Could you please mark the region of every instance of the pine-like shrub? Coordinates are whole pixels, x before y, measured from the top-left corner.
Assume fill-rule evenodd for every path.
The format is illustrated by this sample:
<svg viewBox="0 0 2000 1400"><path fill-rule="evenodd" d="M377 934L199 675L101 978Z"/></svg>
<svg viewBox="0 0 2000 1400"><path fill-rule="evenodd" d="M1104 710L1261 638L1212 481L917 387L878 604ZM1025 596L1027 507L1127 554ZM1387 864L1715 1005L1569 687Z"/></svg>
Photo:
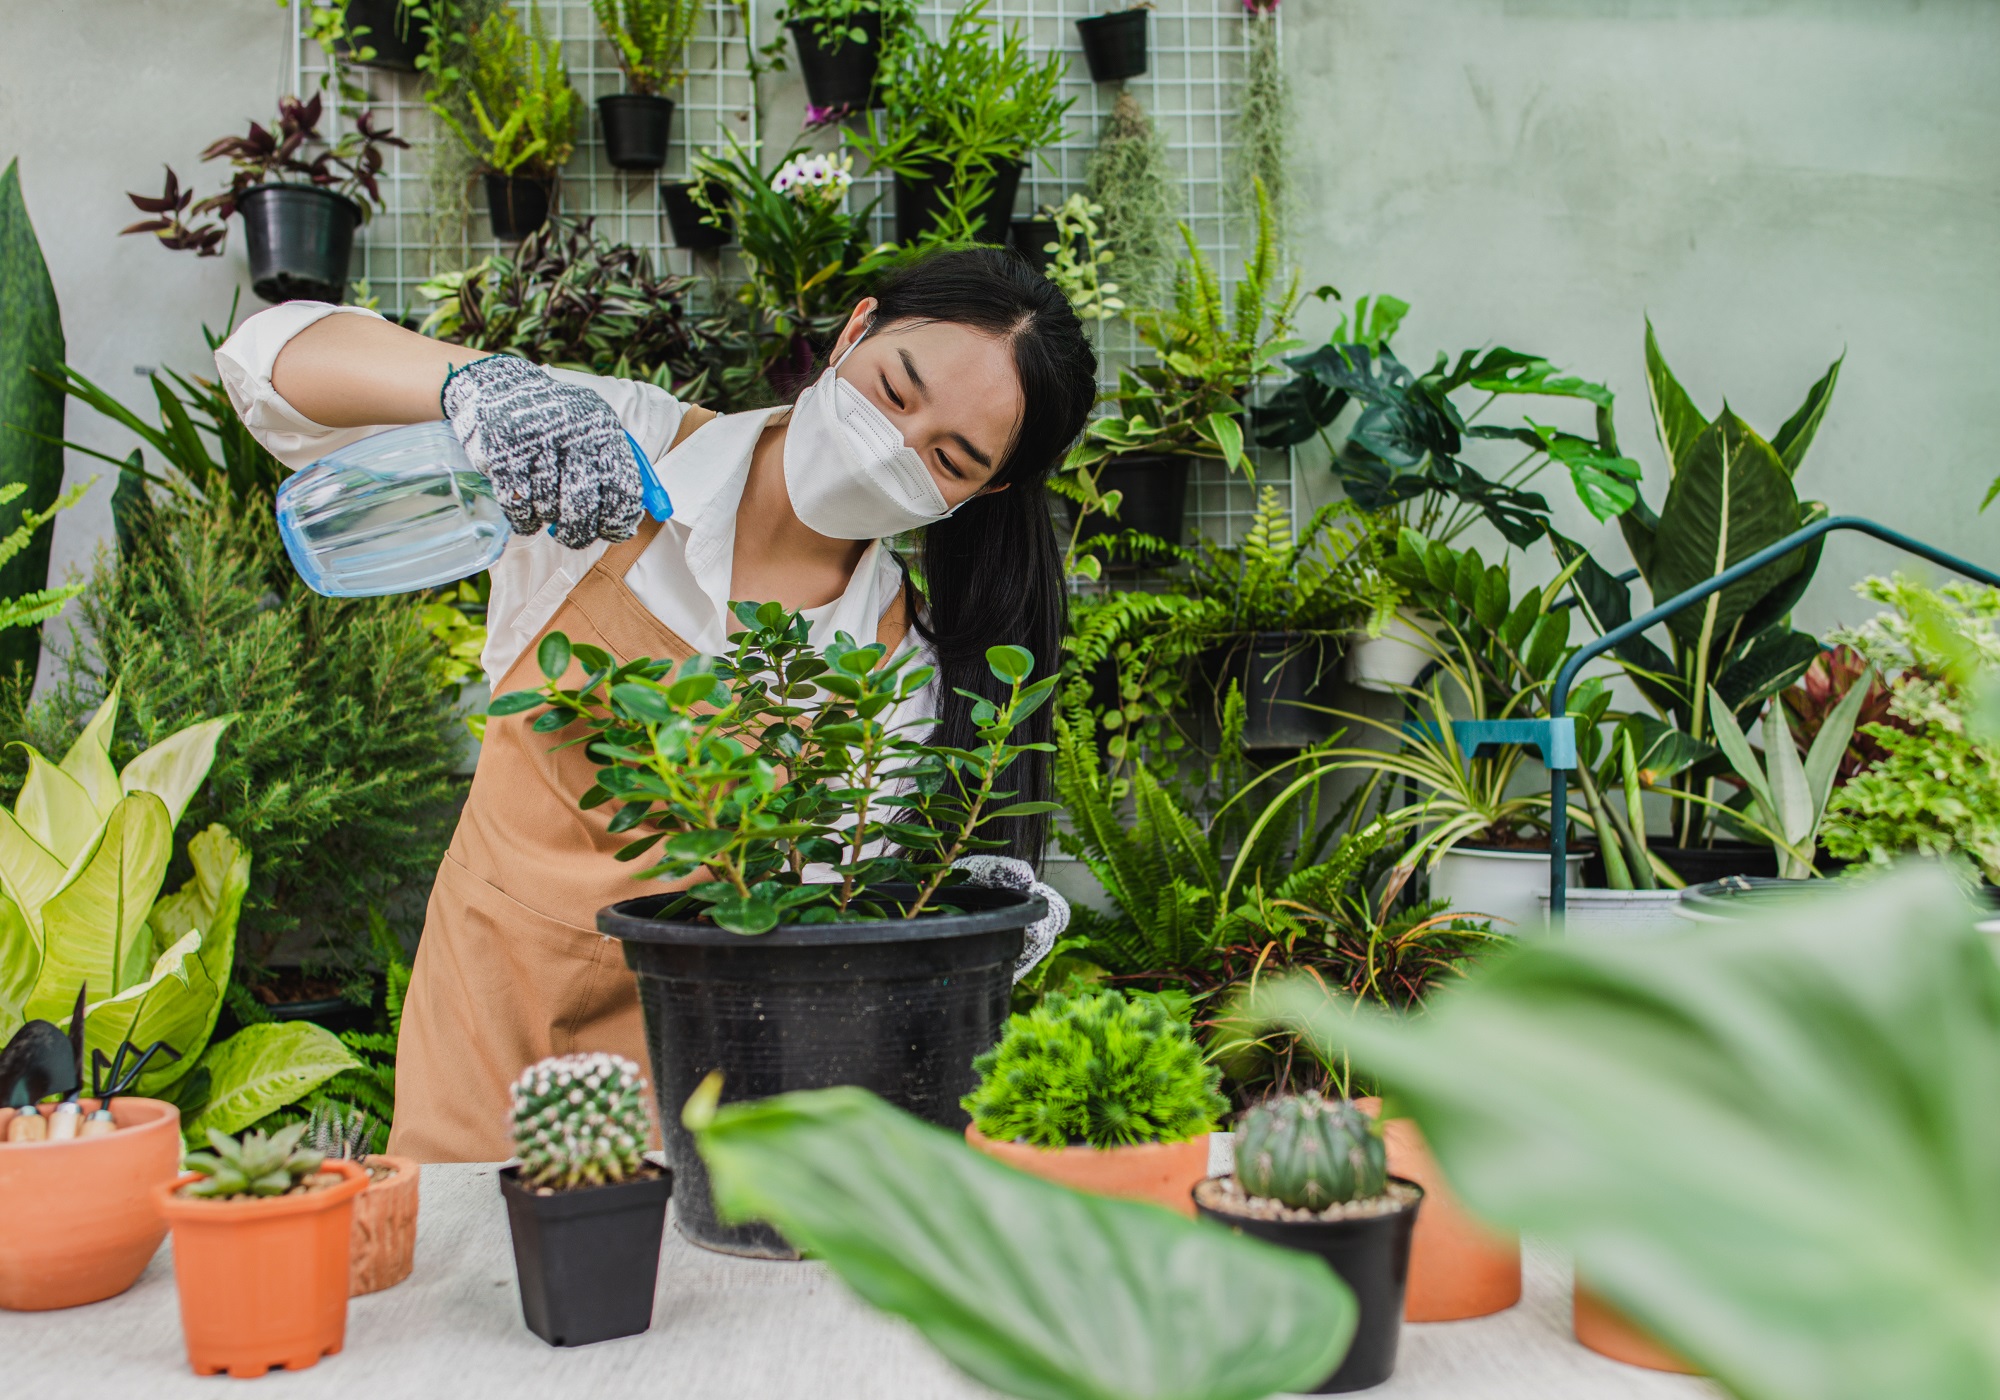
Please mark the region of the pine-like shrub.
<svg viewBox="0 0 2000 1400"><path fill-rule="evenodd" d="M1154 999L1131 999L1114 991L1072 997L1053 993L1037 1007L1010 1017L999 1044L973 1061L982 1082L961 1101L981 1133L997 1141L1020 1141L1051 1148L1082 1144L1099 1148L1185 1140L1211 1131L1228 1106L1217 1090L1220 1072L1207 1064L1187 1028Z"/></svg>

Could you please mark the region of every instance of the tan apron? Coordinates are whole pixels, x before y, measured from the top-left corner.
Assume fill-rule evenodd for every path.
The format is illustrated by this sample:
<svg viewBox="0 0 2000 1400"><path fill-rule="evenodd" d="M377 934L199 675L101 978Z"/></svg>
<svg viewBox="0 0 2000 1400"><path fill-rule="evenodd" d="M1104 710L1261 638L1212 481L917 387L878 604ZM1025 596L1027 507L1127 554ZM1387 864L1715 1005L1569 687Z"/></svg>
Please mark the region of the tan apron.
<svg viewBox="0 0 2000 1400"><path fill-rule="evenodd" d="M549 1055L602 1050L648 1064L635 980L618 941L595 932L595 915L605 905L686 884L641 883L613 853L633 838L606 832L615 803L586 812L576 805L599 767L580 744L552 752L555 735L532 733L532 713L489 719L471 791L433 889L400 1024L391 1151L422 1162L495 1161L512 1156L508 1088L524 1067ZM647 518L633 539L611 546L578 583L545 627L619 656L684 659L695 650L653 615L627 588L623 578L656 536L660 524ZM505 676L495 693L539 686L538 636ZM881 617L877 639L894 648L907 630L900 595ZM676 447L713 414L683 423ZM583 672L574 662L564 684L579 685Z"/></svg>

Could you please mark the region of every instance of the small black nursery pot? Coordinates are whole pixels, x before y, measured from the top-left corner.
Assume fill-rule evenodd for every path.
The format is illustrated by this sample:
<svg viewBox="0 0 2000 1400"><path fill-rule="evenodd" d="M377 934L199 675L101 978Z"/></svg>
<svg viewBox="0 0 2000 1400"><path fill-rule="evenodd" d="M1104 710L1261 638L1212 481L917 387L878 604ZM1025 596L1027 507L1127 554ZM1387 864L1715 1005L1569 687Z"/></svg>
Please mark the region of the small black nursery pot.
<svg viewBox="0 0 2000 1400"><path fill-rule="evenodd" d="M598 105L604 133L607 160L619 170L658 170L665 164L675 104L668 98L644 94L620 93L598 98Z"/></svg>
<svg viewBox="0 0 2000 1400"><path fill-rule="evenodd" d="M512 1237L524 1320L529 1329L552 1346L578 1346L646 1331L650 1327L667 1204L674 1180L670 1172L648 1166L649 1175L611 1185L542 1192L519 1181L519 1167L509 1166L499 1172Z"/></svg>
<svg viewBox="0 0 2000 1400"><path fill-rule="evenodd" d="M1334 717L1325 711L1332 706L1340 653L1336 644L1318 635L1281 632L1264 632L1241 637L1210 657L1210 680L1218 696L1223 696L1232 679L1240 685L1246 708L1243 747L1255 751L1296 751L1329 738L1335 729Z"/></svg>
<svg viewBox="0 0 2000 1400"><path fill-rule="evenodd" d="M732 221L726 212L719 216L720 228L705 222L707 211L693 198L694 182L662 182L660 189L669 227L675 247L691 250L712 250L726 246L732 235Z"/></svg>
<svg viewBox="0 0 2000 1400"><path fill-rule="evenodd" d="M552 191L550 182L528 177L516 177L488 172L485 181L492 231L497 241L518 242L546 224L550 210Z"/></svg>
<svg viewBox="0 0 2000 1400"><path fill-rule="evenodd" d="M898 174L895 178L895 232L898 243L912 244L933 227L936 213L947 206L948 167L933 166L925 175L913 178ZM974 234L979 243L1005 245L1009 238L1012 210L1026 162L1015 160L997 160L987 197L979 209Z"/></svg>
<svg viewBox="0 0 2000 1400"><path fill-rule="evenodd" d="M1145 74L1148 68L1148 8L1142 7L1076 20L1076 25L1093 82L1100 83L1124 80Z"/></svg>
<svg viewBox="0 0 2000 1400"><path fill-rule="evenodd" d="M1186 456L1141 453L1118 457L1105 464L1097 478L1100 492L1120 491L1122 497L1116 519L1097 512L1085 519L1081 535L1085 539L1132 530L1178 545L1182 542L1190 464ZM1115 572L1171 562L1170 555L1152 559L1134 559L1124 555L1106 565Z"/></svg>
<svg viewBox="0 0 2000 1400"><path fill-rule="evenodd" d="M812 21L794 21L788 24L798 53L800 68L811 105L821 108L845 107L859 113L872 105L872 91L881 56L882 40L882 21L879 13L865 13L855 16L852 23L867 35L865 44L844 37L837 49L821 46Z"/></svg>
<svg viewBox="0 0 2000 1400"><path fill-rule="evenodd" d="M418 72L417 60L424 52L426 41L425 30L402 0L348 0L345 10L345 27L348 34L364 26L368 32L357 39L342 39L337 46L342 57L375 69L411 73ZM373 56L364 61L354 57L356 46L372 50Z"/></svg>
<svg viewBox="0 0 2000 1400"><path fill-rule="evenodd" d="M250 189L237 199L237 211L243 219L253 288L257 295L271 303L302 299L336 302L343 300L355 229L362 220L362 210L353 201L332 192L304 185L263 185Z"/></svg>

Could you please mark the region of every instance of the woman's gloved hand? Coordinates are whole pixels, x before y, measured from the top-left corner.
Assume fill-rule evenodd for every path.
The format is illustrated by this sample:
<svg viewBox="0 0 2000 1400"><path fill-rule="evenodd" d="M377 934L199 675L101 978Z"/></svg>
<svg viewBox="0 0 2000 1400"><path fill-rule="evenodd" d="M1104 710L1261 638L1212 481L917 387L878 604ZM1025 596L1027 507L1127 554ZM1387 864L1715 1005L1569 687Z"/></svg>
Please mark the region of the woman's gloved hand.
<svg viewBox="0 0 2000 1400"><path fill-rule="evenodd" d="M632 537L642 512L642 496L638 465L621 423L602 398L588 389L559 382L541 368L516 357L492 355L450 373L440 395L443 411L474 467L488 477L512 530L527 535L553 524L555 541L569 548L582 548L599 539L616 542Z"/></svg>
<svg viewBox="0 0 2000 1400"><path fill-rule="evenodd" d="M1013 979L1017 983L1051 951L1070 921L1070 908L1065 898L1048 885L1035 879L1033 868L1025 861L1010 857L982 854L962 858L954 863L956 868L965 872L967 884L979 887L1012 889L1041 897L1047 903L1047 913L1025 931L1023 951L1014 968Z"/></svg>

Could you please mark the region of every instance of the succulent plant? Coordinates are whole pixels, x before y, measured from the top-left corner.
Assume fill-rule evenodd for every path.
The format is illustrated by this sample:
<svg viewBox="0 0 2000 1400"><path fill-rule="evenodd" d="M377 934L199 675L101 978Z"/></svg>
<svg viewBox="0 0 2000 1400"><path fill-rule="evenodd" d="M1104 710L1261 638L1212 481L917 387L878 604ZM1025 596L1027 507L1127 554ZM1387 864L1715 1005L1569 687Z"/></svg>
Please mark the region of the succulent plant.
<svg viewBox="0 0 2000 1400"><path fill-rule="evenodd" d="M1155 999L1129 999L1116 991L1073 997L1053 993L1031 1011L1011 1016L997 1045L973 1061L982 1083L961 1101L982 1134L999 1141L1023 1140L1047 1148L1083 1143L1097 1148L1185 1140L1210 1131L1228 1105L1215 1090L1220 1072L1207 1064L1188 1030Z"/></svg>
<svg viewBox="0 0 2000 1400"><path fill-rule="evenodd" d="M598 1052L546 1058L525 1070L512 1087L512 1126L524 1184L560 1189L624 1181L639 1171L650 1131L644 1102L646 1083L635 1063L621 1056Z"/></svg>
<svg viewBox="0 0 2000 1400"><path fill-rule="evenodd" d="M1299 1209L1320 1210L1337 1203L1380 1196L1387 1184L1385 1147L1377 1122L1357 1106L1344 1099L1328 1100L1313 1090L1300 1095L1277 1098L1249 1110L1241 1119L1236 1138L1236 1177L1246 1194L1276 1200Z"/></svg>
<svg viewBox="0 0 2000 1400"><path fill-rule="evenodd" d="M302 1120L268 1135L260 1131L246 1133L239 1139L211 1128L206 1135L214 1151L188 1153L184 1163L189 1170L205 1173L204 1179L190 1184L182 1191L186 1196L218 1199L239 1196L280 1196L297 1189L301 1182L320 1170L325 1159L321 1152L298 1146L309 1125Z"/></svg>
<svg viewBox="0 0 2000 1400"><path fill-rule="evenodd" d="M307 1137L311 1147L327 1158L363 1162L372 1152L372 1127L368 1114L358 1109L343 1110L339 1105L323 1103L313 1108L309 1116Z"/></svg>

